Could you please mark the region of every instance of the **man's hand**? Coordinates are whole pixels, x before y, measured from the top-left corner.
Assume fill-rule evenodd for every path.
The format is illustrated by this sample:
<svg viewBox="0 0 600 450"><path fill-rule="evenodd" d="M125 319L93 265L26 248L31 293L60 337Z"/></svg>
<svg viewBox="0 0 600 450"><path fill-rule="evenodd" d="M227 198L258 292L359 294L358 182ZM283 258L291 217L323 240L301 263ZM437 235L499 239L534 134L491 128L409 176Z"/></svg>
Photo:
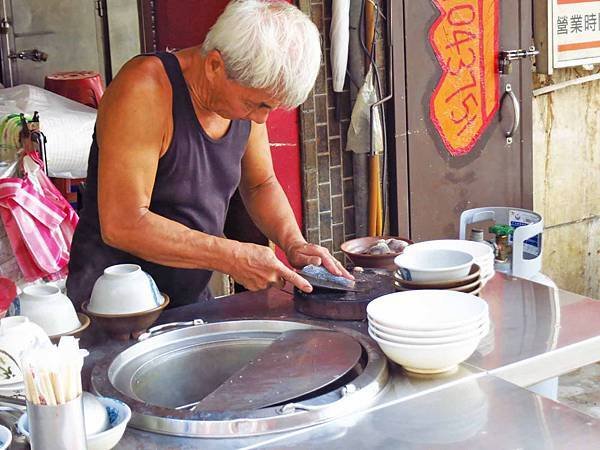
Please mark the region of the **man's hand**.
<svg viewBox="0 0 600 450"><path fill-rule="evenodd" d="M354 278L343 266L339 261L332 256L326 248L303 241L290 245L286 250L286 255L291 265L299 269L310 264L317 265L323 265L328 271L337 276L342 276L348 279L354 280Z"/></svg>
<svg viewBox="0 0 600 450"><path fill-rule="evenodd" d="M236 281L251 291L255 291L275 286L278 287L283 287L286 280L304 292L309 293L313 290L309 282L279 261L272 250L268 247L246 243L237 243L234 255L234 259L228 272Z"/></svg>

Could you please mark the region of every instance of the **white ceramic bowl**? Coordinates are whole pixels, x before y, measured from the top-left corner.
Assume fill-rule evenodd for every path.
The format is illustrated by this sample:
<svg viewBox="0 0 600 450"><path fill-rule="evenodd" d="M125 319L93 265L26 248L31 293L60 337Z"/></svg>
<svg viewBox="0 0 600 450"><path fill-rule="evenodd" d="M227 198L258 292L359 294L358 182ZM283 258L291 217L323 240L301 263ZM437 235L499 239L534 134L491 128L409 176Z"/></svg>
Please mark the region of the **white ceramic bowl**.
<svg viewBox="0 0 600 450"><path fill-rule="evenodd" d="M489 315L486 301L474 295L455 291L441 290L417 290L391 293L375 299L367 305L367 314L377 322L387 327L400 330L423 331L433 331L448 330L469 325Z"/></svg>
<svg viewBox="0 0 600 450"><path fill-rule="evenodd" d="M467 333L486 324L489 326L490 321L488 315L484 314L480 319L463 326L449 329L437 330L427 330L423 331L415 330L405 330L386 326L373 319L372 317L368 316L369 325L377 331L381 331L385 333L389 333L399 337L416 338L439 338L452 337L461 334Z"/></svg>
<svg viewBox="0 0 600 450"><path fill-rule="evenodd" d="M414 345L393 343L382 339L376 335L369 331L370 335L379 345L389 359L401 365L407 370L412 372L429 374L445 372L453 369L458 365L470 357L476 349L481 339L479 335L469 339L453 343L434 345Z"/></svg>
<svg viewBox="0 0 600 450"><path fill-rule="evenodd" d="M23 381L17 383L8 385L0 385L0 395L11 397L19 396L23 398L25 397L25 387Z"/></svg>
<svg viewBox="0 0 600 450"><path fill-rule="evenodd" d="M493 260L494 256L492 248L486 244L474 241L454 239L446 239L444 240L434 240L421 242L413 244L405 249L405 253L409 253L414 251L429 250L456 250L469 253L477 260L485 261L487 257Z"/></svg>
<svg viewBox="0 0 600 450"><path fill-rule="evenodd" d="M156 308L162 304L164 300L151 276L141 270L140 266L133 264L121 264L106 268L103 275L95 282L87 309L92 313L116 315L121 314L129 314L141 312Z"/></svg>
<svg viewBox="0 0 600 450"><path fill-rule="evenodd" d="M0 425L0 450L5 450L9 448L12 441L12 434L9 429L4 426Z"/></svg>
<svg viewBox="0 0 600 450"><path fill-rule="evenodd" d="M393 260L405 280L424 281L447 281L460 279L468 275L474 262L474 258L470 253L454 250L440 250L427 249L420 251L413 251L399 255Z"/></svg>
<svg viewBox="0 0 600 450"><path fill-rule="evenodd" d="M25 287L19 297L19 301L20 315L26 316L33 322L42 327L49 336L57 335L67 333L80 327L81 325L73 305L69 298L65 295L61 293L60 289L54 285L47 284L45 285L33 285Z"/></svg>
<svg viewBox="0 0 600 450"><path fill-rule="evenodd" d="M369 325L369 332L379 337L384 340L394 343L414 345L435 345L459 342L477 337L483 338L489 331L489 321L468 332L446 337L435 337L411 338L393 334L386 333L377 329L373 325Z"/></svg>
<svg viewBox="0 0 600 450"><path fill-rule="evenodd" d="M485 278L494 272L494 253L492 249L489 245L472 241L455 239L455 240L448 239L446 240L436 240L420 242L412 245L404 251L409 254L411 251L428 250L457 250L469 253L474 257L474 263L479 265L481 269L481 277Z"/></svg>
<svg viewBox="0 0 600 450"><path fill-rule="evenodd" d="M487 264L491 263L493 264L495 257L493 253L491 252L491 248L490 250L490 254L486 256L482 257L478 257L474 255L475 260L478 261L482 262L483 264ZM469 252L469 253L473 254L470 252Z"/></svg>
<svg viewBox="0 0 600 450"><path fill-rule="evenodd" d="M117 400L105 397L98 397L98 399L106 408L109 418L110 425L108 429L102 432L87 436L87 446L88 450L109 450L115 447L121 439L131 418L131 410L127 405ZM27 414L25 413L19 419L17 425L19 432L29 440L29 427Z"/></svg>
<svg viewBox="0 0 600 450"><path fill-rule="evenodd" d="M50 343L49 337L41 327L30 321L27 317L21 316L13 316L0 319L0 350L7 352L18 364L22 352L36 343ZM12 385L22 382L23 378L19 367L9 358L4 355L0 354L0 385Z"/></svg>

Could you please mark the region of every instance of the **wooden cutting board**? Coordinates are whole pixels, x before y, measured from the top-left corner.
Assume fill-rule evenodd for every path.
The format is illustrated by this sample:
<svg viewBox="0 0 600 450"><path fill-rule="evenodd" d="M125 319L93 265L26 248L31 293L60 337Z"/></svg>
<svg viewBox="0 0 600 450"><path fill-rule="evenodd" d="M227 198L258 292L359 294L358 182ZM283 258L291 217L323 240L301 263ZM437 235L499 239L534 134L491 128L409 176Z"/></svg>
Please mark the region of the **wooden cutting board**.
<svg viewBox="0 0 600 450"><path fill-rule="evenodd" d="M315 289L309 295L296 289L294 291L294 304L297 311L311 317L335 320L366 320L366 305L373 299L386 294L394 292L393 278L391 272L381 273L367 270L361 273L354 273L357 286L361 292L337 292Z"/></svg>

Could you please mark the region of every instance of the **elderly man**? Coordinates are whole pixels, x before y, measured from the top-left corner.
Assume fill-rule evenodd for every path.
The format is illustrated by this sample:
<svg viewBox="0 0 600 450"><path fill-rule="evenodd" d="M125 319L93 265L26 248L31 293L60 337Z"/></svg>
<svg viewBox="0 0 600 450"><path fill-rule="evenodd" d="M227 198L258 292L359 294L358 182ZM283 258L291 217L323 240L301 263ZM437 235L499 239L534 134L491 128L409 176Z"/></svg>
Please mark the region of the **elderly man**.
<svg viewBox="0 0 600 450"><path fill-rule="evenodd" d="M227 273L251 291L288 282L309 293L312 288L303 278L280 262L270 248L222 238L224 222L230 198L238 186L251 217L265 235L283 249L292 265L321 264L336 275L351 276L323 247L306 243L296 223L291 208L274 174L265 123L270 112L277 107L293 108L304 101L315 81L321 58L319 33L313 23L296 8L284 2L246 0L231 2L211 29L202 45L176 52L137 57L127 63L106 91L99 108L95 135L90 154L84 208L73 241L67 286L69 295L77 305L89 298L94 282L108 265L134 263L153 276L160 290L168 294L174 305L188 304L208 297L207 284L213 270Z"/></svg>

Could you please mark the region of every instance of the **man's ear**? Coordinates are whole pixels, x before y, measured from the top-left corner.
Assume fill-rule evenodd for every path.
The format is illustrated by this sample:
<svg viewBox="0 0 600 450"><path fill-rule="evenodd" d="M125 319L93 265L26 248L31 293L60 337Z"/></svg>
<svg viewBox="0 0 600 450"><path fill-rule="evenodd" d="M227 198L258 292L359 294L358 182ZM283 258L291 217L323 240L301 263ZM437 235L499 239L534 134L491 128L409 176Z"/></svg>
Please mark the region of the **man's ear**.
<svg viewBox="0 0 600 450"><path fill-rule="evenodd" d="M218 80L226 77L225 65L220 53L218 50L211 50L205 57L205 71L206 77L209 82L213 83Z"/></svg>

